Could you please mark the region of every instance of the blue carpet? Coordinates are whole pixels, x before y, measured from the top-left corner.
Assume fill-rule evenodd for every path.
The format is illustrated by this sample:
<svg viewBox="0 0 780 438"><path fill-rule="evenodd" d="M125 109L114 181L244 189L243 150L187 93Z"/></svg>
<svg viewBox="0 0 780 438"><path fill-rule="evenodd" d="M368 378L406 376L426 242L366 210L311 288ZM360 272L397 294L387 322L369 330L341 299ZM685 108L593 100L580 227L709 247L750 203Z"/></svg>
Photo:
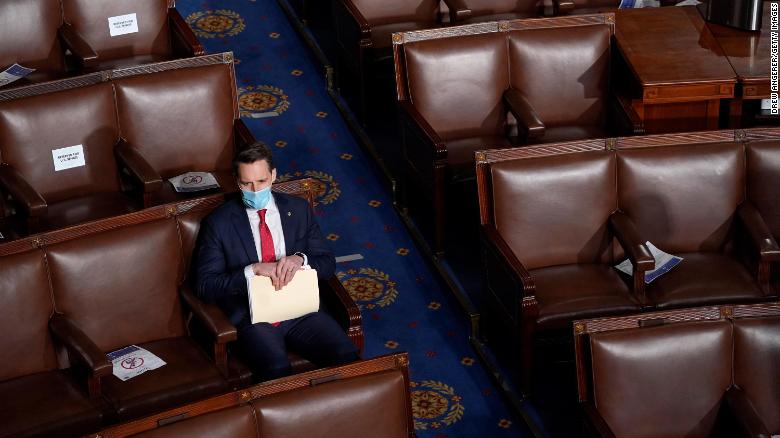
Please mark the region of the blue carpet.
<svg viewBox="0 0 780 438"><path fill-rule="evenodd" d="M420 437L506 437L531 436L527 428L503 401L469 344L467 321L419 254L396 212L369 158L358 146L327 93L325 79L275 0L179 0L177 7L197 34L209 53L232 50L236 59L237 80L242 116L255 136L273 148L280 180L311 176L320 182L317 215L322 229L337 256L360 254L364 259L338 264L337 275L361 307L366 338L365 358L400 351L409 352L415 425Z"/></svg>

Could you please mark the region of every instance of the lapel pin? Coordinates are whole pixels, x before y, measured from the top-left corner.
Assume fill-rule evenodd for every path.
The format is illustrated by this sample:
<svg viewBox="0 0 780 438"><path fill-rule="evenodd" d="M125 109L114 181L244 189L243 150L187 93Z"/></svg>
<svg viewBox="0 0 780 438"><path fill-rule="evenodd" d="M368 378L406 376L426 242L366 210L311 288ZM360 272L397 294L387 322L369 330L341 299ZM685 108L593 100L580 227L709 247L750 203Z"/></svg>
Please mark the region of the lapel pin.
<svg viewBox="0 0 780 438"><path fill-rule="evenodd" d="M289 211L287 213L288 218L289 217L293 214Z"/></svg>

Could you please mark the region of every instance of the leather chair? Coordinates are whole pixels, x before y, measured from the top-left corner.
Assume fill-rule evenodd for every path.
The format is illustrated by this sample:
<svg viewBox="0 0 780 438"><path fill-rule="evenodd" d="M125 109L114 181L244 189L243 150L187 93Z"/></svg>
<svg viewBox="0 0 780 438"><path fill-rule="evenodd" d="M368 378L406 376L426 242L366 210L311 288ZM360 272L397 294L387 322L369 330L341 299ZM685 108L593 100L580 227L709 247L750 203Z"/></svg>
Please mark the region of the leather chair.
<svg viewBox="0 0 780 438"><path fill-rule="evenodd" d="M536 0L451 0L452 7L449 14L451 24L465 24L536 17L544 15L544 1ZM553 0L557 4L560 0Z"/></svg>
<svg viewBox="0 0 780 438"><path fill-rule="evenodd" d="M77 62L87 71L107 70L162 61L170 59L203 55L205 51L190 28L175 8L172 0L108 0L97 3L87 0L62 0L62 11L65 21L83 40L94 56L87 59L77 57ZM124 35L111 36L109 32L108 19L112 17L136 13L138 32Z"/></svg>
<svg viewBox="0 0 780 438"><path fill-rule="evenodd" d="M610 83L611 38L614 31L614 24L555 27L517 31L509 33L509 57L510 85L504 95L506 103L517 120L517 127L520 142L541 143L644 133L641 120L625 99L615 93Z"/></svg>
<svg viewBox="0 0 780 438"><path fill-rule="evenodd" d="M780 381L777 375L776 364L780 362L780 348L776 342L780 337L780 316L766 317L758 317L753 313L752 317L734 318L734 384L741 390L740 395L735 404L739 404L741 409L751 413L744 416L745 428L753 431L752 437L768 437L780 434L780 390ZM749 306L744 306L741 310L749 310ZM740 309L735 309L738 315Z"/></svg>
<svg viewBox="0 0 780 438"><path fill-rule="evenodd" d="M366 124L369 113L367 104L377 98L383 103L374 106L379 110L386 108L393 98L392 34L396 32L434 28L442 26L438 20L440 0L407 0L390 2L379 0L333 0L334 24L338 54L337 67L338 80L341 92L351 105L362 123ZM379 94L369 96L371 92Z"/></svg>
<svg viewBox="0 0 780 438"><path fill-rule="evenodd" d="M523 393L531 393L532 345L535 332L565 329L577 317L639 312L644 303L644 271L654 268L654 260L644 245L628 245L626 235L616 232L615 226L626 219L614 213L618 206L616 158L610 152L594 147L591 151L570 155L552 154L541 159L521 159L481 163L478 173L483 230L483 250L487 283L483 321L493 345L519 356ZM635 273L632 284L612 267L623 250L631 260ZM622 246L613 248L615 238Z"/></svg>
<svg viewBox="0 0 780 438"><path fill-rule="evenodd" d="M44 254L38 249L0 258L0 303L5 314L0 320L0 329L4 334L0 342L4 360L0 361L0 436L70 436L98 429L103 422L105 405L99 397L90 397L86 387L73 378L69 369L60 369L56 345L76 345L80 334L52 320L53 332L49 328L50 317L54 311ZM104 356L97 355L87 347L70 349L70 360L87 368L94 379L111 373L111 366Z"/></svg>
<svg viewBox="0 0 780 438"><path fill-rule="evenodd" d="M30 232L63 227L99 218L126 213L142 207L141 202L122 192L114 151L119 137L112 86L108 82L95 85L9 101L0 102L0 183L3 192L10 195L18 212L27 219L27 227ZM53 164L53 150L81 144L86 165L57 171ZM161 181L148 181L147 190L159 188Z"/></svg>
<svg viewBox="0 0 780 438"><path fill-rule="evenodd" d="M174 69L153 74L143 74L143 69L138 69L139 74L114 80L119 123L121 130L122 143L117 151L126 163L137 163L136 168L148 167L155 178L164 180L191 171L205 171L213 173L224 192L235 192L237 188L231 170L232 157L237 150L254 141L252 135L238 118L233 72L231 64L216 64L188 68ZM146 199L146 206L179 201L188 196L174 192L171 184L166 183ZM135 154L135 159L128 155Z"/></svg>
<svg viewBox="0 0 780 438"><path fill-rule="evenodd" d="M105 354L133 344L148 350L167 363L162 367L124 382L112 375L101 378L101 392L113 408L117 417L124 420L148 414L227 391L231 389L212 359L202 352L186 333L184 314L178 288L181 276L181 249L176 221L163 219L89 235L77 239L56 243L45 247L53 292L60 318L81 330L97 349ZM222 343L235 337L235 332L226 331L220 335ZM196 317L205 318L192 308Z"/></svg>
<svg viewBox="0 0 780 438"><path fill-rule="evenodd" d="M759 211L775 240L780 239L780 204L777 197L777 189L780 185L780 141L776 140L750 141L746 149L747 179L747 198L755 207ZM780 292L780 263L774 262L770 281L774 288L774 293Z"/></svg>
<svg viewBox="0 0 780 438"><path fill-rule="evenodd" d="M744 242L751 242L765 269L769 270L769 262L779 256L780 251L757 210L745 198L745 152L742 144L726 143L685 144L653 148L619 148L617 164L618 203L628 225L635 230L638 245L648 240L663 251L683 257L684 261L646 287L649 302L659 308L764 300L772 293L767 280L755 277L734 249Z"/></svg>

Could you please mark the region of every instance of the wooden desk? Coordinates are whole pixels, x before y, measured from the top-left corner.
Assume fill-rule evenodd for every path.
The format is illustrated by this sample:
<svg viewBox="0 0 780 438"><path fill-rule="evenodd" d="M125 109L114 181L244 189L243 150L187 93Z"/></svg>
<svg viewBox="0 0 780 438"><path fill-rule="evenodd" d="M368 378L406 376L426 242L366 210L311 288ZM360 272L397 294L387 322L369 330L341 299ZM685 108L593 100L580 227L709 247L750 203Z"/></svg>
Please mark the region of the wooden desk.
<svg viewBox="0 0 780 438"><path fill-rule="evenodd" d="M621 77L614 78L614 82L625 87L635 109L644 122L646 133L682 132L698 130L717 129L721 99L732 99L737 80L736 75L720 46L695 7L666 7L662 8L626 9L616 11L616 44L629 71L615 73L629 77L627 81Z"/></svg>
<svg viewBox="0 0 780 438"><path fill-rule="evenodd" d="M735 72L738 83L733 101L731 101L729 127L735 128L743 126L742 114L749 116L760 108L760 102L748 102L770 98L770 6L765 2L763 9L762 28L761 32L750 32L711 23L707 23L707 27L714 36ZM751 106L750 110L746 111L747 104Z"/></svg>

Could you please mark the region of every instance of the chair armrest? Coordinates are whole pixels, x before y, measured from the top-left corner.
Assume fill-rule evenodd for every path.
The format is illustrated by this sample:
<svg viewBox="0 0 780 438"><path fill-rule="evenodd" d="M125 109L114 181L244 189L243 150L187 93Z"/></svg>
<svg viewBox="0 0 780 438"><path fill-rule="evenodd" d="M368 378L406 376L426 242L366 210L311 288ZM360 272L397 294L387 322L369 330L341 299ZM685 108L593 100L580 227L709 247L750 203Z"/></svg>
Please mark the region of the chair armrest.
<svg viewBox="0 0 780 438"><path fill-rule="evenodd" d="M615 438L614 433L601 415L595 407L592 402L588 401L580 404L584 430L588 432L585 436L591 436L605 438Z"/></svg>
<svg viewBox="0 0 780 438"><path fill-rule="evenodd" d="M237 340L237 330L228 319L224 313L218 306L209 303L205 303L196 297L187 286L182 287L181 294L183 300L196 318L209 330L216 343L223 344Z"/></svg>
<svg viewBox="0 0 780 438"><path fill-rule="evenodd" d="M59 29L59 34L61 39L65 45L76 58L84 65L88 65L98 60L98 55L76 30L68 23L64 23Z"/></svg>
<svg viewBox="0 0 780 438"><path fill-rule="evenodd" d="M493 226L483 226L482 229L485 245L487 251L493 251L500 259L504 260L506 265L517 279L523 284L523 297L527 296L534 295L535 291L535 285L529 273L522 263L517 257L503 238Z"/></svg>
<svg viewBox="0 0 780 438"><path fill-rule="evenodd" d="M621 212L614 212L609 219L610 225L618 241L625 251L635 270L644 272L655 268L655 262L654 258L645 244L642 240L633 222L628 216Z"/></svg>
<svg viewBox="0 0 780 438"><path fill-rule="evenodd" d="M733 386L724 395L726 405L734 421L739 428L742 436L747 436L755 438L770 438L771 435L745 394L742 390Z"/></svg>
<svg viewBox="0 0 780 438"><path fill-rule="evenodd" d="M0 167L0 183L15 200L19 202L29 216L34 217L41 217L46 215L48 207L44 198L14 169L3 163Z"/></svg>
<svg viewBox="0 0 780 438"><path fill-rule="evenodd" d="M87 366L94 377L100 377L112 374L112 364L108 360L106 355L90 338L69 319L63 315L54 313L49 322L50 329L54 336L66 346L70 352L75 353L80 360Z"/></svg>
<svg viewBox="0 0 780 438"><path fill-rule="evenodd" d="M234 134L236 145L236 152L240 151L255 143L256 139L252 133L241 119L239 119L234 122Z"/></svg>
<svg viewBox="0 0 780 438"><path fill-rule="evenodd" d="M367 20L351 0L337 0L333 2L333 20L335 24L336 36L337 43L344 50L344 54L352 58L350 62L360 62L362 49L372 47L371 34L371 26Z"/></svg>
<svg viewBox="0 0 780 438"><path fill-rule="evenodd" d="M339 280L334 275L326 280L320 280L319 284L320 290L320 298L324 303L333 316L346 331L348 336L359 349L362 355L364 344L364 335L362 325L362 317L359 308Z"/></svg>
<svg viewBox="0 0 780 438"><path fill-rule="evenodd" d="M447 149L445 143L430 125L427 121L411 103L407 100L401 100L399 104L402 122L406 122L404 126L407 126L413 129L418 137L430 146L434 155L434 159L443 160L447 159Z"/></svg>
<svg viewBox="0 0 780 438"><path fill-rule="evenodd" d="M116 154L120 162L141 185L144 193L152 193L161 189L162 185L162 178L140 153L131 147L124 139L120 139L115 148Z"/></svg>
<svg viewBox="0 0 780 438"><path fill-rule="evenodd" d="M780 249L767 225L758 211L749 201L745 201L738 207L738 214L741 221L747 230L753 243L758 249L762 261L780 261Z"/></svg>
<svg viewBox="0 0 780 438"><path fill-rule="evenodd" d="M553 11L554 15L562 15L571 13L575 8L575 3L571 0L553 0Z"/></svg>
<svg viewBox="0 0 780 438"><path fill-rule="evenodd" d="M447 6L449 10L450 20L451 24L464 20L470 17L472 13L471 9L465 4L464 0L444 0L444 2Z"/></svg>
<svg viewBox="0 0 780 438"><path fill-rule="evenodd" d="M200 56L205 54L205 49L189 26L180 14L175 8L170 8L168 12L170 25L172 33L172 43L180 48L184 52L192 56Z"/></svg>
<svg viewBox="0 0 780 438"><path fill-rule="evenodd" d="M643 135L645 132L643 121L635 110L626 99L626 98L618 94L612 94L610 104L616 122L620 124L622 128L620 134L639 135Z"/></svg>
<svg viewBox="0 0 780 438"><path fill-rule="evenodd" d="M545 132L545 125L540 119L538 115L522 93L518 90L511 88L503 92L503 99L509 111L513 114L517 121L518 125L519 136L524 140L533 139L538 139L544 136Z"/></svg>

